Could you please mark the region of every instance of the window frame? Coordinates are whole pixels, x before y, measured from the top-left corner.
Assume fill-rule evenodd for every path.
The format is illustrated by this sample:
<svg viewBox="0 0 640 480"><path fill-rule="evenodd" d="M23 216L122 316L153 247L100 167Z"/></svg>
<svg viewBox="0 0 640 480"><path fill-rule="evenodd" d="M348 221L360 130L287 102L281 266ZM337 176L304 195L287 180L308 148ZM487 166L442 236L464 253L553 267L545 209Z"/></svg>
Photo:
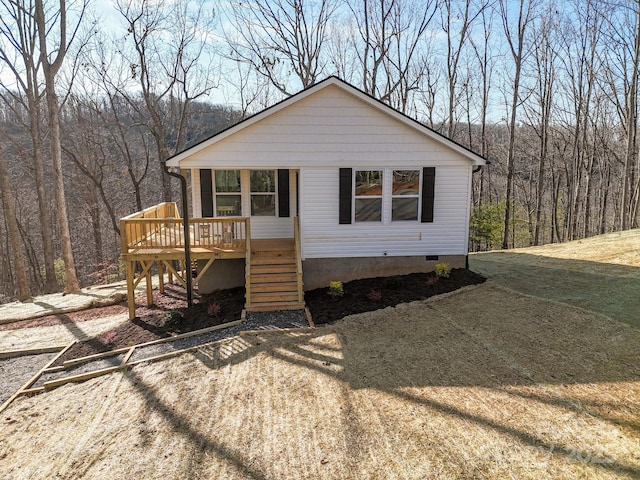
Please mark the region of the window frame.
<svg viewBox="0 0 640 480"><path fill-rule="evenodd" d="M386 177L385 174L385 168L353 168L352 189L352 218L354 224L365 224L378 223L383 224L384 222L385 207L384 194L385 186L384 182ZM380 172L380 184L381 186L380 195L357 195L357 177L359 172ZM357 200L380 200L380 218L375 220L357 220Z"/></svg>
<svg viewBox="0 0 640 480"><path fill-rule="evenodd" d="M248 169L248 186L249 208L249 217L272 217L277 218L279 217L278 198L278 169ZM259 172L261 171L272 172L274 181L273 182L273 192L255 192L252 190L251 177L252 172ZM268 195L273 196L274 213L267 215L253 215L253 204L252 200L254 195L260 195L264 196Z"/></svg>
<svg viewBox="0 0 640 480"><path fill-rule="evenodd" d="M388 225L413 222L418 224L425 223L422 218L423 210L424 183L425 179L424 168L415 166L403 166L397 167L354 167L340 170L351 170L350 185L351 196L350 203L351 208L350 217L351 222L342 222L340 223L356 225L377 224ZM357 195L356 192L358 187L357 178L360 172L378 172L380 175L381 194L377 195ZM394 172L413 172L417 173L417 179L416 192L412 194L402 194L394 193ZM367 199L374 199L380 201L380 218L373 220L357 220L356 200L365 200ZM395 199L413 199L416 204L416 214L414 218L408 219L393 219L393 204Z"/></svg>
<svg viewBox="0 0 640 480"><path fill-rule="evenodd" d="M242 216L242 171L239 169L221 169L219 170L213 170L212 180L213 200L213 205L214 209L215 217L227 217ZM225 171L238 172L239 186L239 190L235 192L218 192L217 183L216 181L218 172L223 172ZM240 196L239 211L236 215L220 215L218 208L218 196Z"/></svg>
<svg viewBox="0 0 640 480"><path fill-rule="evenodd" d="M399 222L419 222L421 218L422 180L422 170L419 168L393 168L390 170L391 174L390 201L390 223ZM397 172L408 172L406 171L417 172L418 174L417 193L409 195L394 194L393 190L394 184L394 173ZM393 203L395 199L416 199L416 216L412 219L393 219Z"/></svg>

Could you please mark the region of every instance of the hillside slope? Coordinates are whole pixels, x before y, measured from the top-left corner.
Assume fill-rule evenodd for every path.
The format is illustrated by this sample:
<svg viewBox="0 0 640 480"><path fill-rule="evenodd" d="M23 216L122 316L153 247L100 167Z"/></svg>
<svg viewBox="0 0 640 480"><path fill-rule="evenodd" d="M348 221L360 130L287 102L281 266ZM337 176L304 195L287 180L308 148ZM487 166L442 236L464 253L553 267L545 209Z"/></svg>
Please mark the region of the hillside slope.
<svg viewBox="0 0 640 480"><path fill-rule="evenodd" d="M502 286L527 294L572 305L602 314L640 328L640 228L628 231L612 233L578 241L503 251L484 252L470 255L470 268Z"/></svg>

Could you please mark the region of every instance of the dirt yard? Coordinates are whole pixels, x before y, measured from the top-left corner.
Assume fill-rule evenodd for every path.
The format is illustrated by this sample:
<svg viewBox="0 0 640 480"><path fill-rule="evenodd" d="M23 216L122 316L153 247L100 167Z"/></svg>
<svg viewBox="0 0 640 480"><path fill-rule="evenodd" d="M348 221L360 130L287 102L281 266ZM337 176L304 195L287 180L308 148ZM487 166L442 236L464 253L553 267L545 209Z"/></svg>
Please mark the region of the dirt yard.
<svg viewBox="0 0 640 480"><path fill-rule="evenodd" d="M594 258L561 259L517 251L510 261L507 253L475 255L471 265L491 277L487 283L452 296L356 315L311 333L265 334L237 338L162 362L139 365L131 370L64 387L29 398L19 398L0 417L0 478L29 479L62 478L290 479L558 478L640 478L640 331L631 326L635 304L598 308L596 298L582 303L583 290L571 292L581 274L595 274L599 284L589 292L604 301L614 297L624 300L638 278L637 265L596 263ZM550 301L535 295L549 293Z"/></svg>

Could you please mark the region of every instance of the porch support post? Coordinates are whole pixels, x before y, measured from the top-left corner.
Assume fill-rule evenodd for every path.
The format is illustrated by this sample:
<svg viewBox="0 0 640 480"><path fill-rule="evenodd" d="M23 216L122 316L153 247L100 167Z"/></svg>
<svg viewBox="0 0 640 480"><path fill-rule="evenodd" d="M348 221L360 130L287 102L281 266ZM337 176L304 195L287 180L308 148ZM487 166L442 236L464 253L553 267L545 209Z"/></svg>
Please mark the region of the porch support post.
<svg viewBox="0 0 640 480"><path fill-rule="evenodd" d="M146 274L146 285L147 301L147 305L150 306L154 304L153 300L152 285L151 265L153 264L153 261L150 261L150 264Z"/></svg>
<svg viewBox="0 0 640 480"><path fill-rule="evenodd" d="M164 274L163 261L158 261L157 263L158 267L159 287L159 291L162 295L164 292Z"/></svg>
<svg viewBox="0 0 640 480"><path fill-rule="evenodd" d="M133 320L135 317L135 300L134 277L135 274L134 269L134 261L126 261L126 270L127 292L127 299L129 314L129 320Z"/></svg>

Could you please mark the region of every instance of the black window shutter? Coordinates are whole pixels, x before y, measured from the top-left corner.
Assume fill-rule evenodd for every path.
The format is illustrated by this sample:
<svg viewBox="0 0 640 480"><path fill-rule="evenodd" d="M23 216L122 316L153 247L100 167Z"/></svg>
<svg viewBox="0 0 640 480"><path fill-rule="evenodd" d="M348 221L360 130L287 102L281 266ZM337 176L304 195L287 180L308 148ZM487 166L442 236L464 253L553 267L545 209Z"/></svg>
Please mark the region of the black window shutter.
<svg viewBox="0 0 640 480"><path fill-rule="evenodd" d="M201 201L202 217L213 217L213 199L212 176L212 169L200 169L200 185Z"/></svg>
<svg viewBox="0 0 640 480"><path fill-rule="evenodd" d="M429 223L434 221L434 208L435 186L435 167L424 167L423 172L422 199L421 223Z"/></svg>
<svg viewBox="0 0 640 480"><path fill-rule="evenodd" d="M289 185L289 169L280 169L277 171L278 179L278 213L279 217L290 217L290 200L289 196L290 192Z"/></svg>
<svg viewBox="0 0 640 480"><path fill-rule="evenodd" d="M339 224L352 224L352 168L340 168L339 175Z"/></svg>

